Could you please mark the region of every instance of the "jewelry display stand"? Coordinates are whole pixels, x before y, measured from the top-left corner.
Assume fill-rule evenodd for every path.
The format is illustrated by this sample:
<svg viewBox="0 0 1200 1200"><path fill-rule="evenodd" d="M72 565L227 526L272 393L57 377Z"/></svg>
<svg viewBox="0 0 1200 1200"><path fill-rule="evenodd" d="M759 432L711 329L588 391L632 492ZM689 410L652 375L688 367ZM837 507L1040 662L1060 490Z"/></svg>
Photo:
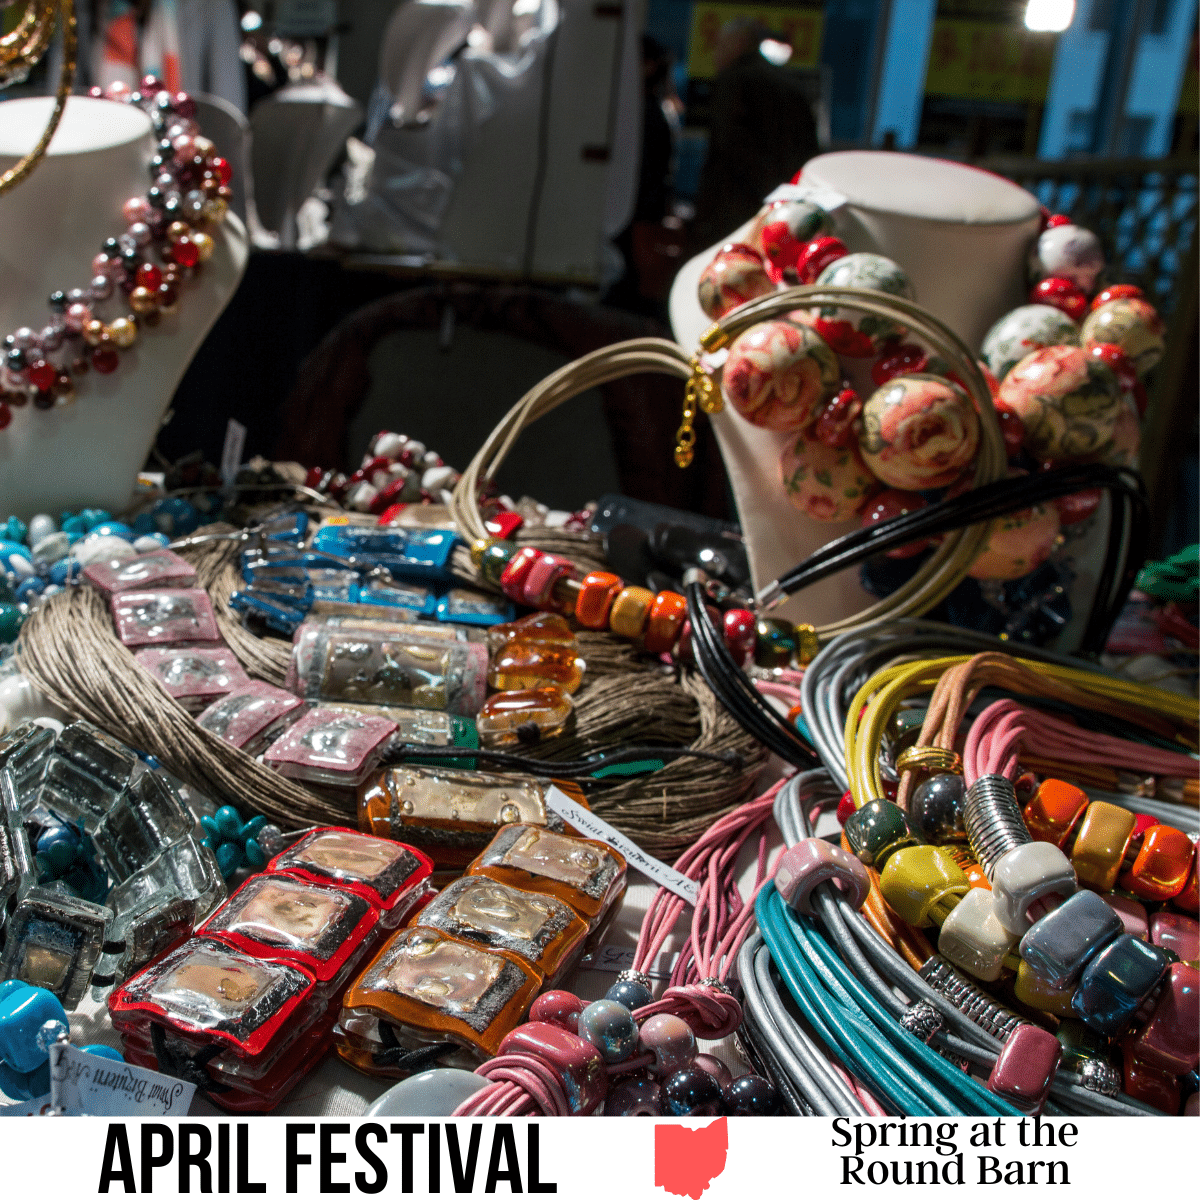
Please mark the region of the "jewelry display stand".
<svg viewBox="0 0 1200 1200"><path fill-rule="evenodd" d="M1038 202L1031 194L999 176L959 164L889 152L856 151L821 155L804 167L800 184L812 189L812 200L830 213L835 233L851 252L874 252L896 260L912 280L918 302L952 329L975 352L992 322L1024 300L1026 259L1040 227ZM859 527L857 522L816 522L797 510L788 501L779 477L779 459L790 435L754 427L727 407L711 418L730 478L747 547L755 588L761 587L829 541ZM872 601L860 586L856 572L845 572L816 584L779 608L776 615L820 625L860 610ZM678 273L670 295L670 317L676 340L688 350L697 346L700 335L711 323L696 300L699 275L720 247L716 244L689 261ZM850 381L865 399L870 393L869 360L859 360ZM720 244L745 240L752 222L748 222Z"/></svg>
<svg viewBox="0 0 1200 1200"><path fill-rule="evenodd" d="M183 284L178 311L143 333L133 348L122 352L120 367L108 376L91 371L77 380L78 400L69 406L41 412L30 405L14 409L12 422L0 437L0 512L27 518L38 512L58 513L90 504L118 512L128 507L136 480L182 374L239 283L249 254L245 226L231 212L215 235L215 251L196 279ZM155 141L149 117L134 107L73 95L43 161L27 180L0 198L0 271L6 283L0 294L0 320L7 331L26 325L39 330L50 319L45 298L54 290L88 286L91 262L105 240L123 231L121 207L128 197L145 194ZM8 168L34 145L48 121L53 101L49 97L6 101L0 126L0 171Z"/></svg>

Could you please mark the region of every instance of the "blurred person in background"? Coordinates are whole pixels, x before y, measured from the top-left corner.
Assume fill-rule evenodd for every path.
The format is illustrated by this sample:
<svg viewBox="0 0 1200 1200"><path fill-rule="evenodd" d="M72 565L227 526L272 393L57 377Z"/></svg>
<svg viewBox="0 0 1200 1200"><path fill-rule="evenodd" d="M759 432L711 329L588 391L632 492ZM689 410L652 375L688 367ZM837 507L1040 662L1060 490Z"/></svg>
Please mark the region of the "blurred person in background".
<svg viewBox="0 0 1200 1200"><path fill-rule="evenodd" d="M768 62L758 50L762 41L775 36L754 18L737 17L723 24L713 52L717 73L712 86L710 138L696 198L696 212L689 239L697 251L724 239L759 210L766 195L781 183L788 182L808 159L819 153L814 117L800 81L786 69Z"/></svg>

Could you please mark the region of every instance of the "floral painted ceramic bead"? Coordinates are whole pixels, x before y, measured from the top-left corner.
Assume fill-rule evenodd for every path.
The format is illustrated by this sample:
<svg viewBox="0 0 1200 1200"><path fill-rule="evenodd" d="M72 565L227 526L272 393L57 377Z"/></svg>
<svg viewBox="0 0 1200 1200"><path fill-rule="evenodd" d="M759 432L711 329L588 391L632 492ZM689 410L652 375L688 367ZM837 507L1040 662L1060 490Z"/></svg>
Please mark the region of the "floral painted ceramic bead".
<svg viewBox="0 0 1200 1200"><path fill-rule="evenodd" d="M980 580L1009 580L1023 577L1045 561L1055 548L1060 531L1060 520L1057 508L1051 503L1037 505L997 519L992 524L982 549L968 571L971 577Z"/></svg>
<svg viewBox="0 0 1200 1200"><path fill-rule="evenodd" d="M1031 304L1018 307L999 319L985 335L982 347L982 357L1001 382L1013 367L1031 353L1047 346L1080 344L1080 330L1076 323L1058 309L1044 304Z"/></svg>
<svg viewBox="0 0 1200 1200"><path fill-rule="evenodd" d="M698 284L698 297L700 305L706 315L715 320L744 303L774 291L774 285L768 275L762 259L752 247L741 243L730 243L722 248L703 271Z"/></svg>
<svg viewBox="0 0 1200 1200"><path fill-rule="evenodd" d="M837 353L853 357L875 357L885 343L901 338L906 333L902 326L886 318L836 307L827 307L819 310L815 327ZM817 280L817 285L868 289L911 300L916 300L915 291L907 275L899 265L884 256L868 253L855 253L841 257L823 270Z"/></svg>
<svg viewBox="0 0 1200 1200"><path fill-rule="evenodd" d="M1068 279L1089 294L1094 290L1105 263L1101 244L1095 234L1076 225L1066 224L1046 229L1039 237L1032 264L1032 273L1037 280L1049 277Z"/></svg>
<svg viewBox="0 0 1200 1200"><path fill-rule="evenodd" d="M876 489L876 483L855 446L830 447L821 442L801 435L781 454L781 469L783 486L791 504L816 520L838 521L850 519Z"/></svg>
<svg viewBox="0 0 1200 1200"><path fill-rule="evenodd" d="M1020 417L1025 431L1025 446L1038 461L1069 460L1103 453L1109 448L1123 402L1116 377L1110 369L1090 358L1082 347L1054 346L1035 351L1015 366L1001 385L1000 402Z"/></svg>
<svg viewBox="0 0 1200 1200"><path fill-rule="evenodd" d="M867 466L882 482L900 490L920 491L946 486L954 481L974 458L979 442L979 419L971 400L961 388L938 376L917 374L898 377L876 391L865 403L858 442Z"/></svg>
<svg viewBox="0 0 1200 1200"><path fill-rule="evenodd" d="M1156 310L1143 300L1134 298L1114 300L1094 310L1084 321L1081 331L1082 342L1087 347L1099 344L1112 344L1117 346L1134 361L1139 376L1144 376L1161 360L1164 350L1164 325Z"/></svg>
<svg viewBox="0 0 1200 1200"><path fill-rule="evenodd" d="M725 396L741 416L759 427L781 431L799 431L811 421L825 401L837 391L840 383L840 372L836 357L820 336L811 329L787 320L776 320L756 325L739 337L730 348L722 382Z"/></svg>
<svg viewBox="0 0 1200 1200"><path fill-rule="evenodd" d="M827 214L814 204L803 200L782 200L771 205L760 220L757 238L772 278L777 281L783 280L785 270L795 268L799 257L807 245L819 236L829 234L831 227Z"/></svg>

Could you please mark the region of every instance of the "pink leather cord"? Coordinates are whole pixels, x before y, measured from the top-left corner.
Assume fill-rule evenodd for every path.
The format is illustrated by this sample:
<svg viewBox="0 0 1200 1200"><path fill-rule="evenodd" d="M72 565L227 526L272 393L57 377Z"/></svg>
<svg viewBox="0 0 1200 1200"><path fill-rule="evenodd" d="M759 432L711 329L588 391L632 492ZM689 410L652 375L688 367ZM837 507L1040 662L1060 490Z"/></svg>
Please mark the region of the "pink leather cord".
<svg viewBox="0 0 1200 1200"><path fill-rule="evenodd" d="M1189 755L1163 750L1084 729L1067 721L1024 706L1011 699L1002 699L985 708L971 725L963 751L964 778L968 787L983 774L1000 774L1014 779L1019 770L1019 757L1022 750L1039 757L1063 761L1105 766L1159 775L1194 777L1200 764Z"/></svg>

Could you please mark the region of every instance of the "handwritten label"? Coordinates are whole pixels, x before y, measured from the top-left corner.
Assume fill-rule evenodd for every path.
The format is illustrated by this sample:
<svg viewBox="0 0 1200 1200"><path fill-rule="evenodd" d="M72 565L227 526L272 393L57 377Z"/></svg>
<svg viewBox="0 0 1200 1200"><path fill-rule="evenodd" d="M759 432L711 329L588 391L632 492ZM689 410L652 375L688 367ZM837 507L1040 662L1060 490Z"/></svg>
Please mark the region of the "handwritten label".
<svg viewBox="0 0 1200 1200"><path fill-rule="evenodd" d="M585 836L606 842L624 856L628 865L694 906L698 897L698 883L641 850L634 842L603 820L568 797L557 788L551 786L546 797L547 805L567 823Z"/></svg>
<svg viewBox="0 0 1200 1200"><path fill-rule="evenodd" d="M826 212L831 213L844 206L848 201L846 196L829 188L807 184L802 182L797 184L781 184L766 197L764 203L768 204L781 200L804 200L817 206Z"/></svg>
<svg viewBox="0 0 1200 1200"><path fill-rule="evenodd" d="M51 1046L51 1071L54 1081L54 1092L26 1103L0 1109L0 1115L41 1115L54 1110L56 1098L59 1113L69 1115L118 1116L183 1116L188 1113L196 1086L158 1072L86 1052L63 1041Z"/></svg>
<svg viewBox="0 0 1200 1200"><path fill-rule="evenodd" d="M228 420L222 455L220 474L224 483L229 487L234 483L242 461L247 431L245 426L232 419Z"/></svg>
<svg viewBox="0 0 1200 1200"><path fill-rule="evenodd" d="M634 969L635 948L606 943L584 957L580 963L581 967L591 970L615 973ZM669 979L680 954L663 952L644 972L651 979Z"/></svg>

